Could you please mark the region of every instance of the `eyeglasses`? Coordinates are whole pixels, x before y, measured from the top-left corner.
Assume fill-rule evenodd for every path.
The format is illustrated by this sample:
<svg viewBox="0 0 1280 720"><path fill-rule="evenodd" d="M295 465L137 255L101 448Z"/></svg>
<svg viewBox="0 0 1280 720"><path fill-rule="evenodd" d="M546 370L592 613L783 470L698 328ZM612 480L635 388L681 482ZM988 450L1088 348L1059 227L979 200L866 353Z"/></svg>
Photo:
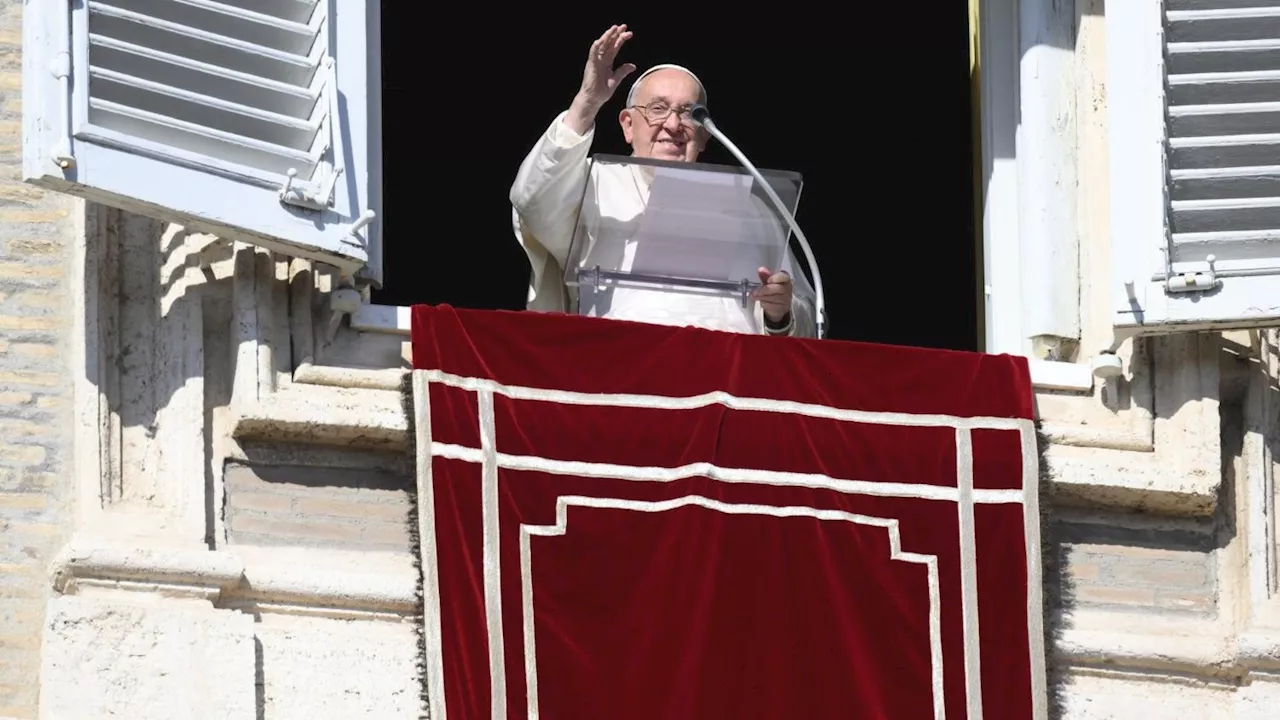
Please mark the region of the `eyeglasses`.
<svg viewBox="0 0 1280 720"><path fill-rule="evenodd" d="M692 106L672 109L668 104L662 101L653 101L645 106L631 106L642 114L649 123L655 125L664 123L671 114L675 113L682 124L693 127L694 123L691 118Z"/></svg>

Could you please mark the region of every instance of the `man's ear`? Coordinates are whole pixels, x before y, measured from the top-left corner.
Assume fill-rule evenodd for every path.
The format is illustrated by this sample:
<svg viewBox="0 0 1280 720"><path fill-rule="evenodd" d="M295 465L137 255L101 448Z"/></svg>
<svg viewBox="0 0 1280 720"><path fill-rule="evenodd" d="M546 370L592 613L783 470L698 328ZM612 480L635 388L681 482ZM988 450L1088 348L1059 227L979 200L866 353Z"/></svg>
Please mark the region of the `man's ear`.
<svg viewBox="0 0 1280 720"><path fill-rule="evenodd" d="M624 108L620 111L618 119L623 132L625 141L630 145L633 141L633 136L634 132L633 125L634 119L629 109Z"/></svg>

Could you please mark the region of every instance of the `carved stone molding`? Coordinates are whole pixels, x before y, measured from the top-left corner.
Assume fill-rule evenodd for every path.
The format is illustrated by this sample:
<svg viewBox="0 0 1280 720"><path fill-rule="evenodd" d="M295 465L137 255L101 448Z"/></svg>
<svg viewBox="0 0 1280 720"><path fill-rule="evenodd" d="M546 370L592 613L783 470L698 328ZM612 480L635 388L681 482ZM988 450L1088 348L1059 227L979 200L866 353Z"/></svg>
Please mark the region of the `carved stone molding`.
<svg viewBox="0 0 1280 720"><path fill-rule="evenodd" d="M419 611L413 568L408 558L314 550L251 549L219 550L175 549L170 547L129 545L81 534L63 549L50 568L53 589L67 596L102 591L146 593L170 598L203 600L218 608L351 619L413 621Z"/></svg>
<svg viewBox="0 0 1280 720"><path fill-rule="evenodd" d="M267 251L239 244L235 249L233 298L235 370L232 398L234 438L319 443L357 447L407 449L407 424L399 381L404 372L396 368L323 365L324 352L332 343L327 336L330 318L326 307L316 303L316 283L329 284L331 276L317 277L308 261L280 261Z"/></svg>
<svg viewBox="0 0 1280 720"><path fill-rule="evenodd" d="M76 373L76 466L79 526L103 531L108 526L129 534L162 536L181 544L202 544L206 539L206 477L203 329L201 254L206 243L179 228L92 203L82 203L78 219L84 241L77 243L73 266L75 324L72 362L84 371Z"/></svg>
<svg viewBox="0 0 1280 720"><path fill-rule="evenodd" d="M1038 402L1043 431L1052 444L1046 456L1054 483L1054 501L1082 505L1122 507L1172 515L1206 516L1215 511L1222 483L1219 408L1221 345L1216 334L1179 334L1134 341L1128 363L1130 376L1104 384L1093 396L1066 397L1040 394Z"/></svg>

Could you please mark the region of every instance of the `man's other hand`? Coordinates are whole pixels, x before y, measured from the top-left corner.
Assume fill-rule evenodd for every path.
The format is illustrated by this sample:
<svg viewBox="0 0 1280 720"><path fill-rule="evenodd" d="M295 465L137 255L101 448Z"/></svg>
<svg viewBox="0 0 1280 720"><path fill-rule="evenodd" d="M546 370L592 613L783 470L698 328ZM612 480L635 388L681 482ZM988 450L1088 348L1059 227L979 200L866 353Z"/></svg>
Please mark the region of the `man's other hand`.
<svg viewBox="0 0 1280 720"><path fill-rule="evenodd" d="M767 268L761 266L758 271L762 287L755 292L755 297L761 304L765 317L775 323L782 323L791 311L793 294L792 280L788 273L782 272L775 273Z"/></svg>

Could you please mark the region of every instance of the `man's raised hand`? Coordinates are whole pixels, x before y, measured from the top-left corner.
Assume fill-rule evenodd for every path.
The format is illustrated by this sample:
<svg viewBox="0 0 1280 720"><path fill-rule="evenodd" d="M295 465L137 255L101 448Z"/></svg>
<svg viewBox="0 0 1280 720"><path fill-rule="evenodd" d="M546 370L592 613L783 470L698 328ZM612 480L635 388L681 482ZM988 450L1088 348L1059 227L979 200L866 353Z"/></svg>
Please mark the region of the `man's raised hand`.
<svg viewBox="0 0 1280 720"><path fill-rule="evenodd" d="M622 46L632 37L633 33L624 25L613 25L591 44L589 55L585 66L580 94L581 98L592 108L597 111L612 97L617 88L625 78L636 70L636 65L629 63L625 63L615 69L613 65Z"/></svg>

